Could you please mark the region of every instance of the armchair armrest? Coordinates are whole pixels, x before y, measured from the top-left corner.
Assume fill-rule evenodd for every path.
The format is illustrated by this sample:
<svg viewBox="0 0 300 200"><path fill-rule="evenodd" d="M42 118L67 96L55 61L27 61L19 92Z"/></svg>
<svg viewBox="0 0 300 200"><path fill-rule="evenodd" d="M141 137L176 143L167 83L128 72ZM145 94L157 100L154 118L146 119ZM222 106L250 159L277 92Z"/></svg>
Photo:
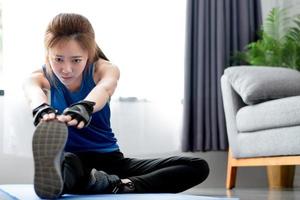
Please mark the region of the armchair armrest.
<svg viewBox="0 0 300 200"><path fill-rule="evenodd" d="M233 154L235 157L238 148L237 147L238 144L237 139L238 132L236 124L236 115L238 110L246 105L243 101L241 97L236 93L228 80L227 76L224 73L221 78L221 87L223 98L224 111L225 113L227 131L229 144L231 148Z"/></svg>

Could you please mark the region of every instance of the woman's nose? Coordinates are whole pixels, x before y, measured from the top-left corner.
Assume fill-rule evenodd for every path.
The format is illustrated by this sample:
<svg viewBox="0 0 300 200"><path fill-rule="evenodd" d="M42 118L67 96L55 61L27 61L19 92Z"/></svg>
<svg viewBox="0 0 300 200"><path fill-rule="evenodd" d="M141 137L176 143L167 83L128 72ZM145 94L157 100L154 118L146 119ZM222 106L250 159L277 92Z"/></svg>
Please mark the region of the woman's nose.
<svg viewBox="0 0 300 200"><path fill-rule="evenodd" d="M65 64L65 66L63 66L62 72L66 74L71 73L72 72L72 68L70 64Z"/></svg>

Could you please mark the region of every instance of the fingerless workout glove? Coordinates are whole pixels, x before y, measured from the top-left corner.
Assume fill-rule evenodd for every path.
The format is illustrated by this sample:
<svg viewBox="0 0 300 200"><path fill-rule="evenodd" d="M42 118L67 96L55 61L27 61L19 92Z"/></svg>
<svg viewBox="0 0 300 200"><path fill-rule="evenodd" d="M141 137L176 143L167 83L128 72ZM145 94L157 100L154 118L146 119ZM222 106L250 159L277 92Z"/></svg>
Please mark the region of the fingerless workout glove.
<svg viewBox="0 0 300 200"><path fill-rule="evenodd" d="M92 115L93 111L93 108L95 104L95 102L87 101L88 100L83 100L81 101L80 101L71 105L70 107L66 108L63 112L64 115L69 115L73 118L71 119L76 119L78 122L83 121L85 127L88 126L91 120Z"/></svg>
<svg viewBox="0 0 300 200"><path fill-rule="evenodd" d="M33 117L33 122L36 127L45 114L49 114L52 113L56 114L58 111L53 108L48 104L47 103L43 103L32 111Z"/></svg>

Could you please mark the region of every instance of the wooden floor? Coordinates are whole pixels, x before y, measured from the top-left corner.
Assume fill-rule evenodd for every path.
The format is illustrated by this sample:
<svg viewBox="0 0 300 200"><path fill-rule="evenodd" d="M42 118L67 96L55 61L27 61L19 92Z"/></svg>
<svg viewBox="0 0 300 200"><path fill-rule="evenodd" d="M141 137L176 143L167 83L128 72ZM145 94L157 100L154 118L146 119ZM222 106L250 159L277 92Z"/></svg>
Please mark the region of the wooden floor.
<svg viewBox="0 0 300 200"><path fill-rule="evenodd" d="M274 189L270 190L267 188L235 188L231 190L227 190L223 188L207 188L195 187L191 189L184 192L184 193L189 194L197 195L225 197L236 197L241 199L239 200L300 200L300 188L287 189L279 190Z"/></svg>

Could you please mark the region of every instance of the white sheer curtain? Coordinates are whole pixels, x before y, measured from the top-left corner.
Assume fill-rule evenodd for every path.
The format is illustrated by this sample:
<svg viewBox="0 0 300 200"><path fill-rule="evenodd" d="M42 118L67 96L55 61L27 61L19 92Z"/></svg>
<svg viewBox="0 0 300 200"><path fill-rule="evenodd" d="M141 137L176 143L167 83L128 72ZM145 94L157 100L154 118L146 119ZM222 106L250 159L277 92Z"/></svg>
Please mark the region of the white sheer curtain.
<svg viewBox="0 0 300 200"><path fill-rule="evenodd" d="M126 134L130 133L132 138L139 142L145 153L150 152L159 152L155 145L166 144L165 151L172 151L178 149L181 126L181 100L183 96L183 74L185 19L185 1L161 0L84 0L41 0L37 1L29 0L4 0L3 5L3 60L5 96L4 101L4 121L2 146L2 152L6 154L15 154L23 156L31 156L31 140L33 129L31 115L24 97L21 87L24 77L32 71L41 67L44 61L43 37L46 26L52 17L61 12L73 12L82 14L90 20L95 30L97 42L111 61L118 65L121 71L121 78L112 103L113 128L120 138L120 144L134 152L134 142L124 142L122 138L127 139ZM135 105L128 103L118 103L118 97L135 97L148 100L141 106L142 101L137 101ZM160 141L154 133L160 134ZM152 137L147 139L145 133Z"/></svg>

